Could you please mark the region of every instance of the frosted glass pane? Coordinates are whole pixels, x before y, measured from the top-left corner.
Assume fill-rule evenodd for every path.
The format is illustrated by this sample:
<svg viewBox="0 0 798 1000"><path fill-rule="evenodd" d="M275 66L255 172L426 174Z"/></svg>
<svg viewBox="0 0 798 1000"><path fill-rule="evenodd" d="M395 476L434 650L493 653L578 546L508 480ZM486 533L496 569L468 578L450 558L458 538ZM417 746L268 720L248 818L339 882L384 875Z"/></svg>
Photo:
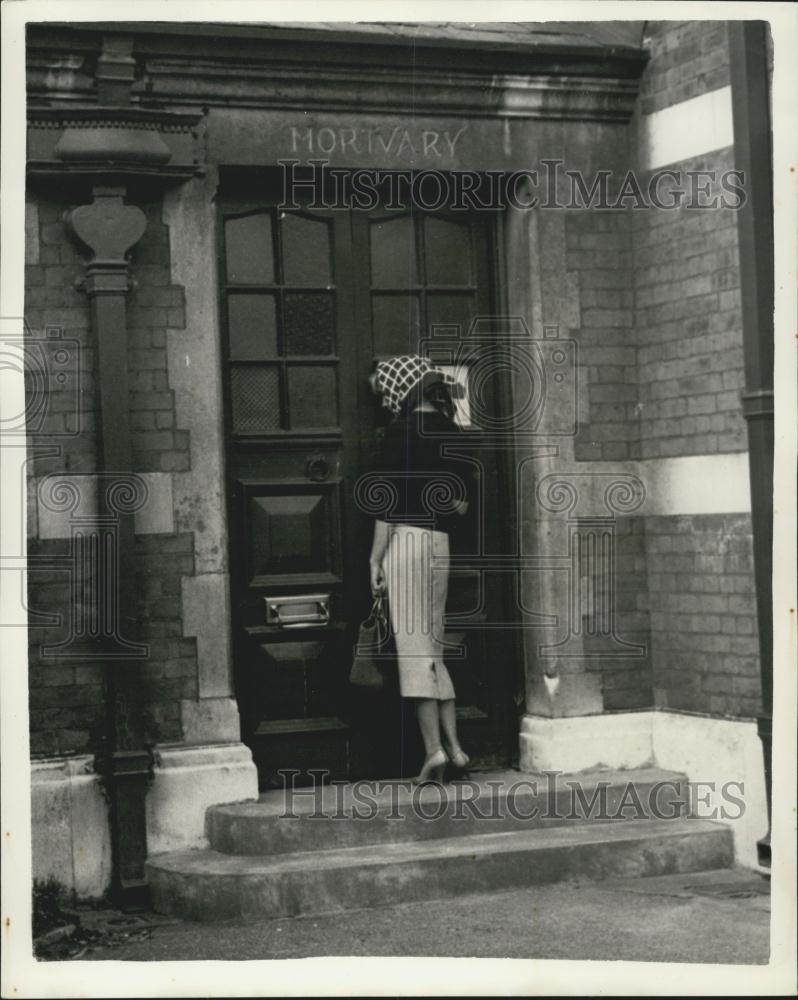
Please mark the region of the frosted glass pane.
<svg viewBox="0 0 798 1000"><path fill-rule="evenodd" d="M419 307L417 295L384 295L372 294L372 321L374 354L379 357L399 355L418 352L420 332L419 321Z"/></svg>
<svg viewBox="0 0 798 1000"><path fill-rule="evenodd" d="M413 221L408 215L370 224L371 279L372 287L401 288L418 283L418 274Z"/></svg>
<svg viewBox="0 0 798 1000"><path fill-rule="evenodd" d="M277 332L275 298L271 295L229 293L228 298L228 323L230 359L235 360L263 360L277 356Z"/></svg>
<svg viewBox="0 0 798 1000"><path fill-rule="evenodd" d="M271 216L267 212L225 220L225 244L227 280L232 283L269 284L274 283L274 265Z"/></svg>
<svg viewBox="0 0 798 1000"><path fill-rule="evenodd" d="M337 390L336 385L336 368L331 366L295 366L288 369L288 387L291 429L338 426Z"/></svg>
<svg viewBox="0 0 798 1000"><path fill-rule="evenodd" d="M453 222L442 218L428 217L425 221L425 256L427 284L466 285L471 284L471 251L470 228L468 224Z"/></svg>
<svg viewBox="0 0 798 1000"><path fill-rule="evenodd" d="M433 325L454 326L458 328L460 336L466 335L474 315L474 303L473 296L469 294L461 295L456 295L429 293L427 297L427 334L431 335Z"/></svg>
<svg viewBox="0 0 798 1000"><path fill-rule="evenodd" d="M332 293L306 293L286 292L284 303L284 331L287 354L331 354L334 350L334 305Z"/></svg>
<svg viewBox="0 0 798 1000"><path fill-rule="evenodd" d="M325 287L331 283L329 222L286 213L281 218L283 266L284 284L291 285Z"/></svg>
<svg viewBox="0 0 798 1000"><path fill-rule="evenodd" d="M231 369L231 386L233 429L237 432L252 432L278 430L280 425L279 377L277 369L271 368L259 368L244 367Z"/></svg>

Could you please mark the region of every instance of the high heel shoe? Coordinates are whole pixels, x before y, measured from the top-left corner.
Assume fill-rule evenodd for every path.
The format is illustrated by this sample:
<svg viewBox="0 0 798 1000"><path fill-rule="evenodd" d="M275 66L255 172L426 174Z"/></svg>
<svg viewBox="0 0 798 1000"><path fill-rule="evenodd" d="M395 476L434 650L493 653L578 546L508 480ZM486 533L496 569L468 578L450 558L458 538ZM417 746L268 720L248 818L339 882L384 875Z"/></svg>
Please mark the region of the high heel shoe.
<svg viewBox="0 0 798 1000"><path fill-rule="evenodd" d="M426 758L420 774L412 778L412 785L419 785L431 782L442 782L443 774L449 759L443 748L439 748Z"/></svg>
<svg viewBox="0 0 798 1000"><path fill-rule="evenodd" d="M470 758L463 750L458 750L457 752L449 753L449 759L454 770L457 778L469 778L469 772Z"/></svg>

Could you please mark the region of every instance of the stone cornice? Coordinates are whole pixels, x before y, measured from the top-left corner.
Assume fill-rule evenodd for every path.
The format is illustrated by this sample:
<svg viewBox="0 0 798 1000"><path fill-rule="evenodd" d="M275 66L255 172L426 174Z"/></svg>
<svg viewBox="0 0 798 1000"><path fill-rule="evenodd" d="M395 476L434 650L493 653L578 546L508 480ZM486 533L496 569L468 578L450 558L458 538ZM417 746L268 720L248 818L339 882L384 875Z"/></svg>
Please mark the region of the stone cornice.
<svg viewBox="0 0 798 1000"><path fill-rule="evenodd" d="M284 33L271 36L239 26L237 37L208 35L209 26L185 26L185 33L154 34L149 29L135 34L136 77L130 91L131 103L153 107L237 107L262 109L319 110L412 115L566 120L625 121L631 116L646 55L630 47L590 45L576 41L569 46L540 43L522 48L506 46L453 47L448 40L425 39L423 49L408 50L408 40L365 39L352 32L348 43L306 32L302 39ZM32 102L90 100L93 91L92 68L97 56L100 33L77 29L57 35L44 31L30 38L28 64L29 98Z"/></svg>
<svg viewBox="0 0 798 1000"><path fill-rule="evenodd" d="M346 23L222 22L138 22L47 23L28 26L28 49L32 52L48 49L98 54L102 36L134 37L137 57L185 56L192 59L223 56L244 62L270 52L284 61L326 64L414 65L418 67L451 67L525 73L536 69L566 72L580 66L595 75L638 77L648 57L637 41L643 32L638 29L622 41L608 40L605 22L582 22L578 31L530 21L527 30L512 30L512 24L489 31L475 31L475 25L455 24L430 32L427 23L413 25Z"/></svg>
<svg viewBox="0 0 798 1000"><path fill-rule="evenodd" d="M265 109L319 110L372 113L576 120L626 121L631 116L638 89L637 81L584 75L546 74L526 75L423 71L405 72L395 69L375 69L368 75L350 68L281 65L270 62L231 65L216 61L184 63L180 60L148 60L144 65L147 99L206 107L231 106Z"/></svg>

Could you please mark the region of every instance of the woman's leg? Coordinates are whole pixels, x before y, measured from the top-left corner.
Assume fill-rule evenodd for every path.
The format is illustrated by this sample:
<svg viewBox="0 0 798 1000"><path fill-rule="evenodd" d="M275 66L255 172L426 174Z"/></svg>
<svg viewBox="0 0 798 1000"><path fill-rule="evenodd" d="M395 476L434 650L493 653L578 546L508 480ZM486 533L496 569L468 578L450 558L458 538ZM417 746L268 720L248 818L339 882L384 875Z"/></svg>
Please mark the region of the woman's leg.
<svg viewBox="0 0 798 1000"><path fill-rule="evenodd" d="M443 730L446 748L455 766L463 768L468 764L469 759L460 746L457 733L456 718L456 707L455 698L439 702L439 709L440 725Z"/></svg>
<svg viewBox="0 0 798 1000"><path fill-rule="evenodd" d="M443 730L446 747L449 752L452 756L462 752L458 739L456 723L456 704L454 699L439 702L439 711L440 725Z"/></svg>
<svg viewBox="0 0 798 1000"><path fill-rule="evenodd" d="M416 713L425 749L425 760L419 775L413 779L414 784L419 784L430 781L441 781L448 758L441 746L438 708L435 699L421 698L416 700Z"/></svg>
<svg viewBox="0 0 798 1000"><path fill-rule="evenodd" d="M431 757L436 751L441 749L441 742L438 709L436 700L431 698L418 698L416 702L416 714L425 748L425 754L427 758Z"/></svg>

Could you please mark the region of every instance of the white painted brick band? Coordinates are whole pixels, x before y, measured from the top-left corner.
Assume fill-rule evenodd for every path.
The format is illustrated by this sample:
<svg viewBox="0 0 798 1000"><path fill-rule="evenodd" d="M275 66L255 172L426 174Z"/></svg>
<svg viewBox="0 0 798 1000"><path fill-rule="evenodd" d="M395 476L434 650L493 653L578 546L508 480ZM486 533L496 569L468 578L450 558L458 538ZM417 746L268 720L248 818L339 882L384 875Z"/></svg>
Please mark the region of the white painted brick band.
<svg viewBox="0 0 798 1000"><path fill-rule="evenodd" d="M638 463L638 474L646 486L647 496L641 513L651 515L675 515L743 513L751 511L748 452L730 454L716 454L645 460Z"/></svg>
<svg viewBox="0 0 798 1000"><path fill-rule="evenodd" d="M609 473L635 475L641 480L645 488L645 498L640 508L635 512L635 516L666 516L747 513L751 511L748 452L739 452L629 461L578 462L556 471L589 476L593 470L604 478Z"/></svg>
<svg viewBox="0 0 798 1000"><path fill-rule="evenodd" d="M731 88L727 86L641 117L640 163L643 169L655 169L734 145Z"/></svg>

